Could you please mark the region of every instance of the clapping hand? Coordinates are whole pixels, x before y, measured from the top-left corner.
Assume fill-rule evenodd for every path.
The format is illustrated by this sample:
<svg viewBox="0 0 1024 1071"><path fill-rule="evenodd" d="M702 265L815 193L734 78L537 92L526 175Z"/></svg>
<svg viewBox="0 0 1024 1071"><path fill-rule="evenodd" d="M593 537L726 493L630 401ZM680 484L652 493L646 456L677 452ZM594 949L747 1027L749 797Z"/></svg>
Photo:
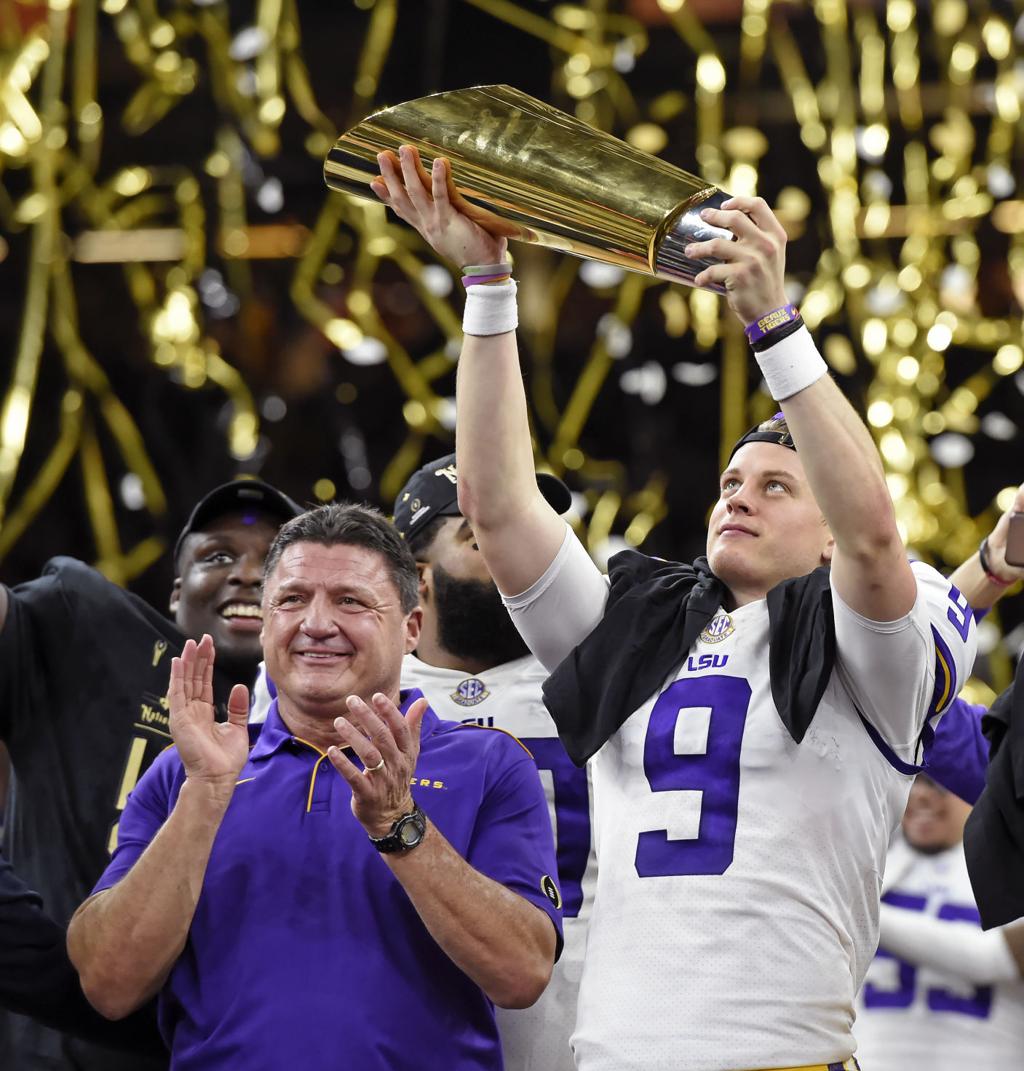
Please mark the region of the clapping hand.
<svg viewBox="0 0 1024 1071"><path fill-rule="evenodd" d="M169 696L170 730L189 781L203 786L224 803L231 798L239 772L247 760L249 749L247 725L249 706L248 688L238 683L232 689L228 702L226 722L216 722L213 694L214 645L210 635L204 635L198 645L192 638L186 641L181 657L172 658Z"/></svg>
<svg viewBox="0 0 1024 1071"><path fill-rule="evenodd" d="M376 838L386 836L396 820L414 810L410 784L419 754L421 721L428 705L427 700L422 698L415 701L404 716L391 700L381 693L372 696L372 706L355 695L347 699L347 717L339 717L333 722L343 744L329 748L327 757L352 789L352 811L369 835ZM342 752L341 747L349 747L364 765L362 771Z"/></svg>

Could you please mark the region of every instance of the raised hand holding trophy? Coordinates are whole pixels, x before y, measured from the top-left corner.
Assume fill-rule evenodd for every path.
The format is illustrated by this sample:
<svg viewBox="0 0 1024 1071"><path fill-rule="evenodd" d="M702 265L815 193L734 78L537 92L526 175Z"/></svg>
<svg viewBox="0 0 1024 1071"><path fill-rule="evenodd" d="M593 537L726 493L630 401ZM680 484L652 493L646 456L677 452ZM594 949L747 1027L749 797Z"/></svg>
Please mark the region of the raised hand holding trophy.
<svg viewBox="0 0 1024 1071"><path fill-rule="evenodd" d="M533 243L671 281L693 285L694 276L717 261L688 258L683 251L688 244L718 238L733 239L732 232L704 223L699 211L720 206L729 196L706 182L633 147L511 87L500 84L441 93L400 104L371 115L338 139L324 163L325 180L331 189L374 199L368 184L379 176L377 154L407 144L414 146L427 170L438 155L449 159L456 191L480 212L473 219L494 235ZM717 284L707 287L723 294L723 288Z"/></svg>

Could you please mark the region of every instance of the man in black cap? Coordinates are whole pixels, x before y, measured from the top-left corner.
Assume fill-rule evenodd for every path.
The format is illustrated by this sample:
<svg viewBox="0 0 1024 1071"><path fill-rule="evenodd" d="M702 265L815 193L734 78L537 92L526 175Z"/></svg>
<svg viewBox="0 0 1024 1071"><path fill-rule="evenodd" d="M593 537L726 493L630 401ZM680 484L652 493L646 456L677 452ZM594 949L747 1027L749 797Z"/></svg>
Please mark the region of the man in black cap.
<svg viewBox="0 0 1024 1071"><path fill-rule="evenodd" d="M394 503L394 522L417 562L422 623L417 650L404 658L402 688L418 688L441 717L513 733L530 752L542 774L556 840L565 945L546 991L532 1007L518 1010L496 1009L506 1071L574 1071L569 1037L573 1026L596 870L592 846L588 771L573 765L557 737L556 729L542 702L541 686L548 672L530 653L511 620L478 547L471 524L461 514L457 500L455 454L426 463L411 476ZM567 487L553 475L537 473L538 489L557 514L566 513L572 502Z"/></svg>
<svg viewBox="0 0 1024 1071"><path fill-rule="evenodd" d="M167 693L171 657L180 653L186 639L211 634L219 652L214 701L222 708L233 683L255 677L260 657L262 561L280 524L302 511L291 499L258 480L238 480L214 489L195 506L177 541L174 552L175 576L170 602L172 621L79 560L60 556L48 562L41 577L11 589L0 585L0 736L10 751L16 787L6 824L4 850L22 880L41 895L44 908L62 929L102 872L116 843L118 818L129 792L156 756L169 744ZM0 1021L0 1067L146 1071L166 1065L166 1056L121 1055L55 1032L20 1016L5 1013ZM48 1019L68 1022L56 1006ZM59 1006L64 992L56 990L53 1001Z"/></svg>
<svg viewBox="0 0 1024 1071"><path fill-rule="evenodd" d="M394 522L420 566L421 600L425 610L424 630L416 653L425 661L474 674L528 655L528 648L514 627L473 538L472 528L458 510L454 453L425 464L412 475L398 495L394 505ZM537 484L546 501L561 515L569 509L572 499L567 487L551 474L537 473Z"/></svg>

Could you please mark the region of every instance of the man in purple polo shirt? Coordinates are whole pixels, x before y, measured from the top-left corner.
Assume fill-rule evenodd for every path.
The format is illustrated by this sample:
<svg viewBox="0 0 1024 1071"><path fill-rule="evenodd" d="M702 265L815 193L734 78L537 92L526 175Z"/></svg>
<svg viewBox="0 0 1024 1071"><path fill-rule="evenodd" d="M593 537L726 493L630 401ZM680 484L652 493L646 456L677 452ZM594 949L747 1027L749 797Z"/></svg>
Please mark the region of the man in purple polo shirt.
<svg viewBox="0 0 1024 1071"><path fill-rule="evenodd" d="M331 504L286 523L267 555L263 638L265 659L279 691L256 746L248 750L246 688L237 684L229 701L227 722L215 723L209 692L215 652L208 636L172 663L170 718L175 745L160 757L129 798L112 863L70 924L69 950L90 1001L107 1017L120 1017L159 992L161 1025L175 1069L439 1069L502 1068L493 1006L524 1007L536 1000L547 983L561 938L553 839L540 779L528 752L509 734L440 720L417 693L398 693L402 656L416 647L420 626L415 563L401 539L379 514L359 506Z"/></svg>

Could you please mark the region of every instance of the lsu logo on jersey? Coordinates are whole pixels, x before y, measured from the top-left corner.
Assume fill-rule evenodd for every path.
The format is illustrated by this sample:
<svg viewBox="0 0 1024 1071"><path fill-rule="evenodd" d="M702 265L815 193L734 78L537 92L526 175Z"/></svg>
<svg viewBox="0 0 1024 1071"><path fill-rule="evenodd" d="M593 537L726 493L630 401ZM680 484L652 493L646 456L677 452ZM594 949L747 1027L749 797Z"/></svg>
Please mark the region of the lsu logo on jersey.
<svg viewBox="0 0 1024 1071"><path fill-rule="evenodd" d="M699 636L699 640L711 644L718 643L724 640L735 632L735 627L729 614L719 614L712 619Z"/></svg>
<svg viewBox="0 0 1024 1071"><path fill-rule="evenodd" d="M728 663L729 655L722 655L702 654L698 656L689 656L687 660L687 670L692 673L700 672L713 669L723 668Z"/></svg>
<svg viewBox="0 0 1024 1071"><path fill-rule="evenodd" d="M465 707L471 707L479 704L491 694L483 681L477 678L468 678L460 683L450 697L459 705Z"/></svg>

